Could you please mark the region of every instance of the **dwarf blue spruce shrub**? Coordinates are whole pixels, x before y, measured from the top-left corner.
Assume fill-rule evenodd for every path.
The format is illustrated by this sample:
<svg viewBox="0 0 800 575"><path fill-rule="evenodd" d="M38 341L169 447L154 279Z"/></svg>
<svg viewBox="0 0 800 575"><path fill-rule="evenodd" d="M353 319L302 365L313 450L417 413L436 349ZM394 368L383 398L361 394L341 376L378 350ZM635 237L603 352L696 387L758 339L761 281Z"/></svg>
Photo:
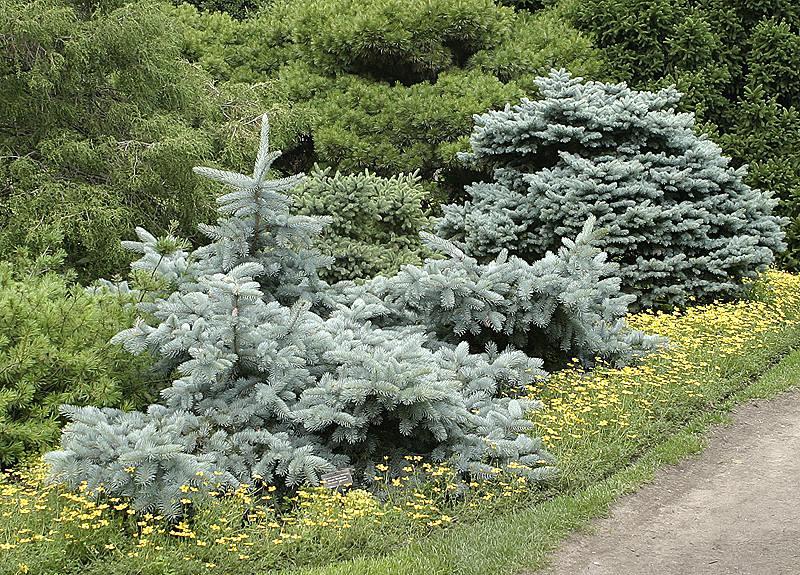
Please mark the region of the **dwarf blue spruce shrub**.
<svg viewBox="0 0 800 575"><path fill-rule="evenodd" d="M693 298L707 301L742 294L746 280L754 278L774 261L774 253L784 250L782 219L770 213L776 202L768 195L741 182L746 169L733 169L716 144L694 133L694 116L673 111L681 96L673 87L654 92L630 90L625 84L585 83L563 70L554 72L537 80L542 98L478 116L471 138L472 151L461 158L494 172L494 182L478 182L466 188L472 199L462 205L446 205L435 230L474 257L486 259L506 250L531 262L559 246L562 237L575 237L590 215L608 232L598 244L618 266L623 291L636 296L639 308L683 305Z"/></svg>
<svg viewBox="0 0 800 575"><path fill-rule="evenodd" d="M174 363L176 379L145 412L66 406L62 411L72 420L62 434L62 449L46 455L55 480L132 499L135 508L176 517L209 491L262 483L292 487L302 483L318 484L321 474L343 467L353 467L357 481L364 481L385 458L398 469L408 454L447 462L463 475L484 476L513 462L517 471L536 481L552 474L551 457L530 433L536 426L524 416L539 404L515 391L545 376L540 359L527 354L524 333L531 324L569 350L587 348L593 355L627 344L644 352L653 341L613 320L622 313L629 296L619 296L614 279L600 279L608 270L586 233L537 268L514 258L481 267L441 240L427 238L450 253L450 261L405 267L399 275L358 286L348 281L333 287L319 279L315 270L330 261L312 250L311 242L328 218L290 215L290 198L282 193L299 183L303 175L268 181L266 172L279 153L269 153L266 116L253 176L199 167L195 172L225 183L232 190L218 199L221 216L216 225L200 227L214 242L189 253L178 241L160 240L139 228L139 240L125 245L143 255L132 267L157 278L165 287L159 296L137 305L145 317L112 339L134 353L146 352ZM501 333L502 352L491 339ZM600 310L608 301L610 315ZM456 323L445 318L452 310Z"/></svg>
<svg viewBox="0 0 800 575"><path fill-rule="evenodd" d="M603 233L594 230L594 217L589 218L575 240L564 239L558 253L548 252L545 257L530 264L504 250L494 259L482 264L467 255L451 242L425 232L421 234L429 247L446 255L448 259L428 259L422 267L406 265L392 278L377 277L361 286L339 284L347 302L360 298L373 304L376 297L387 307L384 314L374 320L379 325L409 323L423 325L431 338L430 345L462 345L465 341L474 352L504 348L524 351L528 356L545 358L552 367L562 367L567 359L576 358L586 365L601 359L606 363L625 364L632 363L658 346L660 339L629 328L623 318L635 296L620 293L620 279L616 276L619 266L606 261L608 257L594 245Z"/></svg>

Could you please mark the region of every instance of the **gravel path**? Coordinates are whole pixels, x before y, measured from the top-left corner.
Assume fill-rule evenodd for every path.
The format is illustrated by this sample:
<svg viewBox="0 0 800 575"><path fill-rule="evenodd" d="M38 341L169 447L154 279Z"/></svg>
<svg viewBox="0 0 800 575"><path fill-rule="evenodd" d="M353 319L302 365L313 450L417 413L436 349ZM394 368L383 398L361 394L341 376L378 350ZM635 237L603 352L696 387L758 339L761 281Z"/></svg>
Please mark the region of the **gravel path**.
<svg viewBox="0 0 800 575"><path fill-rule="evenodd" d="M654 482L623 498L612 507L610 517L592 522L593 534L577 533L567 540L561 550L552 556L553 566L539 573L553 575L677 575L692 574L715 575L800 575L800 389L769 400L760 400L740 406L732 414L734 422L731 426L717 426L710 431L708 446L699 456L659 471Z"/></svg>

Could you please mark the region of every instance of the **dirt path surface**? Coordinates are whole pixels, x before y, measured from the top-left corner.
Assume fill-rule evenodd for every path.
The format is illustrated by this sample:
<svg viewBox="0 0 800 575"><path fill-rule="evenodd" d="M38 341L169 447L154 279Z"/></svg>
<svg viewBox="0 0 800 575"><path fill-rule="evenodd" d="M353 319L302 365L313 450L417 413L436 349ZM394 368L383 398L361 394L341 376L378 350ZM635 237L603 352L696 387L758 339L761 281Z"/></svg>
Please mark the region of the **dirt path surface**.
<svg viewBox="0 0 800 575"><path fill-rule="evenodd" d="M717 426L709 432L707 447L699 456L659 471L654 482L623 498L612 507L610 517L593 522L594 534L578 533L567 539L562 549L552 556L553 566L538 573L553 575L675 575L692 574L715 575L745 574L752 575L800 575L800 390L778 396L775 400L761 400L740 406L732 414L734 425Z"/></svg>

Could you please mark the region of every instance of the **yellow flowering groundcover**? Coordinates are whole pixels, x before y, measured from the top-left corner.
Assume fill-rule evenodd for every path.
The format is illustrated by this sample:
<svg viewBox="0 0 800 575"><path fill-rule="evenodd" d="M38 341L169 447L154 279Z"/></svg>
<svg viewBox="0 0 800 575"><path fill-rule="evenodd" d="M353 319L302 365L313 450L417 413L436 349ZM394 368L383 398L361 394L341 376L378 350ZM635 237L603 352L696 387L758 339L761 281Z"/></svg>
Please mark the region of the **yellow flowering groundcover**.
<svg viewBox="0 0 800 575"><path fill-rule="evenodd" d="M658 441L658 437L674 431L694 415L733 393L757 373L758 366L764 367L789 349L800 329L800 276L770 269L754 287L751 299L691 307L670 312L645 312L628 316L627 321L632 327L668 337L669 345L643 363L618 369L602 365L586 371L577 365L552 375L544 385L530 392L545 404L533 417L548 448L559 455L562 462L589 481L591 474L584 469L603 459L604 445L625 443L625 449L631 452ZM580 462L567 463L577 456Z"/></svg>

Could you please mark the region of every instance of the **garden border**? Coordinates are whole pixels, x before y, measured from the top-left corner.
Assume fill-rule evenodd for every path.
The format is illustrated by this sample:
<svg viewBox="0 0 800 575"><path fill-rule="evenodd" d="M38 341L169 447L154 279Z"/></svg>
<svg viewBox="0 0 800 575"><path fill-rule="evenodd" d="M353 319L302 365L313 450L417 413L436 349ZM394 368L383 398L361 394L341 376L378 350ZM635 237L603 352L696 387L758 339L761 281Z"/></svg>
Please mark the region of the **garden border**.
<svg viewBox="0 0 800 575"><path fill-rule="evenodd" d="M644 454L624 469L590 487L560 496L504 516L469 526L447 535L411 543L406 547L388 556L360 558L322 567L286 572L295 575L374 575L421 573L429 575L459 574L470 575L496 575L500 574L531 575L548 564L548 555L560 546L564 538L588 525L591 520L606 515L611 505L619 498L654 480L656 470L670 464L676 464L704 450L707 432L714 425L732 423L728 413L741 403L757 398L768 399L799 386L800 382L785 377L789 372L800 373L800 346L796 345L780 352L772 362L747 379L745 385L691 420L687 425Z"/></svg>

